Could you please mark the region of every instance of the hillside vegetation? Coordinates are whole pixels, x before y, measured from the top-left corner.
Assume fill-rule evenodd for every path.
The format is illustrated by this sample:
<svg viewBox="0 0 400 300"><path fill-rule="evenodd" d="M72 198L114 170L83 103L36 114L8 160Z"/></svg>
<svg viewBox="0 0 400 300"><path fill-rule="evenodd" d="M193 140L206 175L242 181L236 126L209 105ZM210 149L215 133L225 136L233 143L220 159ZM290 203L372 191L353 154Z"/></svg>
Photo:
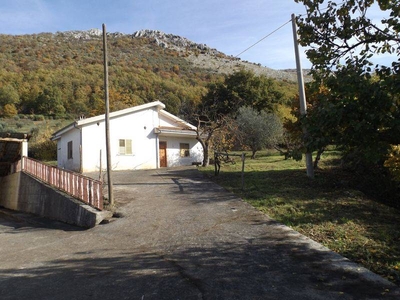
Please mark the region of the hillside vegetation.
<svg viewBox="0 0 400 300"><path fill-rule="evenodd" d="M7 35L0 35L0 117L11 117L17 114L40 114L57 118L75 118L81 115L91 116L103 113L104 108L102 35L100 31L93 30L80 32L48 33L15 36ZM171 113L184 116L186 108L199 103L206 92L208 84L219 80L233 67L228 67L227 62L234 62L235 69L243 68L264 70L276 78L282 91L289 100L296 92L296 86L289 72L278 72L236 59L203 45L196 44L178 36L166 35L157 31L142 31L131 35L127 35L116 33L108 35L110 94L111 109L116 110L157 100L164 102ZM201 57L202 63L194 63L196 57Z"/></svg>

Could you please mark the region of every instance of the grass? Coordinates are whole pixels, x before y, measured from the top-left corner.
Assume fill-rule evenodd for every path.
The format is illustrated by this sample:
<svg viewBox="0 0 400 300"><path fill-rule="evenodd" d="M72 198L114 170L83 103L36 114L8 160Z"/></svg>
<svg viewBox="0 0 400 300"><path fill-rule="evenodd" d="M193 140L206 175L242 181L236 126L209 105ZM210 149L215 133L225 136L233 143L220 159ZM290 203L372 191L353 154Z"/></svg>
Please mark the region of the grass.
<svg viewBox="0 0 400 300"><path fill-rule="evenodd" d="M35 130L40 132L49 131L54 132L72 122L71 120L59 119L54 119L56 120L50 119L40 118L36 119L29 115L22 115L12 118L0 118L0 132L11 132L30 133Z"/></svg>
<svg viewBox="0 0 400 300"><path fill-rule="evenodd" d="M292 160L286 160L277 153L267 152L260 153L254 160L247 158L245 162L244 190L241 189L241 160L237 158L237 164L223 164L219 176L214 176L214 166L200 169L213 180L239 196L247 202L276 220L287 225L336 252L363 266L395 283L400 285L400 215L398 210L376 202L361 192L350 187L351 176L342 172L336 167L338 163L338 153L334 151L329 151L324 154L320 163L321 169L316 172L315 179L311 180L306 176L305 163Z"/></svg>

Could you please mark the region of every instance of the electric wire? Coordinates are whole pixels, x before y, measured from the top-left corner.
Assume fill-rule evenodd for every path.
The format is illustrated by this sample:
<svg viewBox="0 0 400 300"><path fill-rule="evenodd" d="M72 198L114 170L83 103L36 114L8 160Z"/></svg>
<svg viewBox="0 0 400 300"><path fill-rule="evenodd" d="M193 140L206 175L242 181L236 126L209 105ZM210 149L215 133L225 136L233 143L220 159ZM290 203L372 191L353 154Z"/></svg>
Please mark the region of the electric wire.
<svg viewBox="0 0 400 300"><path fill-rule="evenodd" d="M275 33L284 27L292 21L290 20L288 21L276 29L274 30L270 33L259 40L255 43L250 46L235 56L233 57L237 58L242 54L246 52L261 42L269 37L273 34Z"/></svg>
<svg viewBox="0 0 400 300"><path fill-rule="evenodd" d="M292 22L291 18L290 20L285 23L274 30L256 42L241 52L235 56L232 57L237 58L241 55L257 45L258 44L272 35L284 27L288 24ZM345 3L347 1L343 1L336 5L341 5ZM328 7L324 8L319 11L323 11L328 9ZM301 14L298 16L302 16L307 14Z"/></svg>

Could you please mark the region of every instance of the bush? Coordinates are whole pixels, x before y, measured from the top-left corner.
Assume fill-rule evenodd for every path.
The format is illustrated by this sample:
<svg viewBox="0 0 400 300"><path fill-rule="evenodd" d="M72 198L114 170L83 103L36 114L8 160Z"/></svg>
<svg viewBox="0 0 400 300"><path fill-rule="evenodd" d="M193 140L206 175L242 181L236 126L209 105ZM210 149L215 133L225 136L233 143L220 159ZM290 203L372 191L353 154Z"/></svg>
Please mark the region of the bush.
<svg viewBox="0 0 400 300"><path fill-rule="evenodd" d="M10 118L14 117L15 120L17 120L19 119L17 115L18 112L14 104L5 104L1 111L2 116L6 118Z"/></svg>
<svg viewBox="0 0 400 300"><path fill-rule="evenodd" d="M35 144L32 145L29 150L29 157L31 157L38 160L45 161L52 161L57 159L57 143L53 141L49 140L45 140L45 141Z"/></svg>
<svg viewBox="0 0 400 300"><path fill-rule="evenodd" d="M384 164L385 167L388 168L391 174L396 181L400 182L400 146L392 146L392 150Z"/></svg>
<svg viewBox="0 0 400 300"><path fill-rule="evenodd" d="M34 115L33 117L33 121L44 121L45 119L46 118L42 115Z"/></svg>

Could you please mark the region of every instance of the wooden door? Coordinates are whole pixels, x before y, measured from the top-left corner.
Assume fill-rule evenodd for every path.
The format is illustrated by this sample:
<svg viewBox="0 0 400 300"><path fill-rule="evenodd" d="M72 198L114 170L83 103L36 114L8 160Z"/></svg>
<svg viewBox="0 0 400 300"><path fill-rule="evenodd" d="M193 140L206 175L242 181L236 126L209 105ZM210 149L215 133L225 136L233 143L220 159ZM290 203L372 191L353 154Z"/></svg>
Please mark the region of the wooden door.
<svg viewBox="0 0 400 300"><path fill-rule="evenodd" d="M160 163L160 167L167 167L167 143L165 142L159 142L159 153Z"/></svg>

